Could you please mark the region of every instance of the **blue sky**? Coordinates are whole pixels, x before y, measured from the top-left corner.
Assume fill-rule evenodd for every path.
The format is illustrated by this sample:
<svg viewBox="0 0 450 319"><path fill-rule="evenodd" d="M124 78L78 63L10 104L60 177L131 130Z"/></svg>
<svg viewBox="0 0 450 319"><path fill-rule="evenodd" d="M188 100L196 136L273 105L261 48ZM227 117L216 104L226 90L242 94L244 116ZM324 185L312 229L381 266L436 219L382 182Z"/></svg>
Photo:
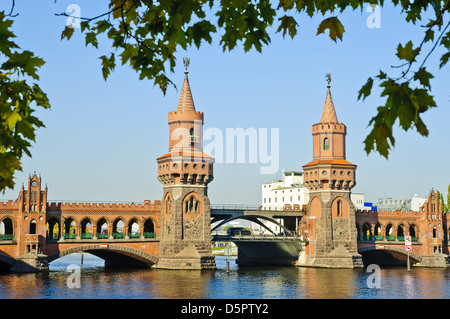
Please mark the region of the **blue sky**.
<svg viewBox="0 0 450 319"><path fill-rule="evenodd" d="M244 53L241 45L231 52L223 52L216 37L213 44L178 52L178 64L171 78L179 89L170 88L165 96L151 81L138 79L138 75L126 66L116 68L105 83L102 77L99 56L109 52L108 42L100 41L98 50L84 45L84 39L78 30L70 41L60 41L60 35L66 24L66 18L53 15L66 11L67 6L73 3L80 6L82 16L93 16L106 11L106 1L17 1L13 29L19 45L47 61L39 72L41 88L47 93L52 106L51 110L38 110L38 115L47 126L38 131L31 158L23 158L23 171L15 175L16 188L0 195L0 199L15 199L21 186L35 170L48 186L50 200L113 201L141 201L145 199L158 200L162 198L162 185L157 180L156 158L168 150L168 134L167 113L176 109L184 74L182 58L189 55L191 62L189 77L196 108L205 113L205 129L217 128L225 132L226 128L278 128L280 137L279 171L271 175L260 174L260 164L216 163L214 170L215 180L208 186L212 204L259 204L261 196L261 184L281 178L281 170L302 170L302 166L312 159L312 145L311 126L319 121L326 94L325 72L332 72L332 94L339 121L347 125L347 160L357 164L357 183L352 192L364 193L369 202L384 196L399 198L425 195L433 188L446 193L450 181L448 136L448 120L450 116L450 73L448 67L438 70L439 49L429 58L429 68L436 76L432 81L433 93L438 106L422 116L430 131L429 138L422 137L414 130L404 132L395 128L396 145L388 161L375 153L365 154L363 140L369 132L367 125L382 101L375 90L364 102L357 100L357 92L368 78L399 64L395 55L397 44L411 39L416 43L421 40L420 28L406 23L404 14L389 6L381 9L381 27L371 29L365 24L370 12L348 11L340 18L346 29L343 41L333 42L325 35L315 36L321 16L311 19L305 16L298 18L300 32L294 40L271 31L272 43L260 53L255 51ZM9 1L2 1L0 9L10 10Z"/></svg>

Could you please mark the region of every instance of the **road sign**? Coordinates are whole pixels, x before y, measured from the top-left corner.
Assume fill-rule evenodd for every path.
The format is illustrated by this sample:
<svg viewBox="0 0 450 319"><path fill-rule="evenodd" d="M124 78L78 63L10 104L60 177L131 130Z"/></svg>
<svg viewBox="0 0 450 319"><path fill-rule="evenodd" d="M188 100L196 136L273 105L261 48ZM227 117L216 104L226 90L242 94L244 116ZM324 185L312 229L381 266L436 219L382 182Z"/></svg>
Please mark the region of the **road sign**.
<svg viewBox="0 0 450 319"><path fill-rule="evenodd" d="M411 240L411 236L406 236L405 239L405 249L407 252L411 252L412 251Z"/></svg>

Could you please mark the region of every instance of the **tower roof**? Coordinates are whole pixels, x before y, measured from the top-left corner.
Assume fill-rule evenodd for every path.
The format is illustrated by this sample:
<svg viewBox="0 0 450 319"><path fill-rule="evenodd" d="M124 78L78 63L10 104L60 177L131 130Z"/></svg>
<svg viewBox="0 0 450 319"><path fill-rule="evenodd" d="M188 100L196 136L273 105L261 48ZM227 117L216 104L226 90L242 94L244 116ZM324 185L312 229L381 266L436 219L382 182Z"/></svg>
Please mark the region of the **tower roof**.
<svg viewBox="0 0 450 319"><path fill-rule="evenodd" d="M183 85L178 104L177 111L178 112L182 111L183 112L196 112L194 103L189 83L188 75L188 71L186 69L185 74L185 76Z"/></svg>
<svg viewBox="0 0 450 319"><path fill-rule="evenodd" d="M327 94L324 106L320 123L339 123L336 113L331 95L330 87L328 84L327 89L328 87Z"/></svg>

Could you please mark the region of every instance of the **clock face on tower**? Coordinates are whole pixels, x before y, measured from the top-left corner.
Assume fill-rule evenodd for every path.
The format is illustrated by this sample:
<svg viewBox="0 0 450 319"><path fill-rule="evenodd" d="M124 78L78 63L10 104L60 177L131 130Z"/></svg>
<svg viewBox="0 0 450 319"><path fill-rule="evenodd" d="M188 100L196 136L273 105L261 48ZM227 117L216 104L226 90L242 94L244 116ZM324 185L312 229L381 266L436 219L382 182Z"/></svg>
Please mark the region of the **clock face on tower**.
<svg viewBox="0 0 450 319"><path fill-rule="evenodd" d="M30 184L33 186L37 186L37 181L34 181Z"/></svg>

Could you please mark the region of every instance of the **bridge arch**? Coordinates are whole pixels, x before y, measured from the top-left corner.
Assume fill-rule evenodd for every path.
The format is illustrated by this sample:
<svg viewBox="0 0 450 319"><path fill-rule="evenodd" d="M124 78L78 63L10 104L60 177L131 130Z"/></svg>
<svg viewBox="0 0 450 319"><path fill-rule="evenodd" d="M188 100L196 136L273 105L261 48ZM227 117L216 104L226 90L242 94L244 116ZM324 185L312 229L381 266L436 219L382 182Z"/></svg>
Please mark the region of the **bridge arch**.
<svg viewBox="0 0 450 319"><path fill-rule="evenodd" d="M269 231L274 232L259 220L260 219L266 220L275 224L285 231L286 234L293 235L292 232L283 225L276 220L276 219L265 216L257 215L243 215L245 216L240 216L224 218L221 219L222 221L212 228L211 231L213 231L217 229L223 225L234 220L241 219L248 220L253 222L263 227ZM215 222L219 221L220 219L216 219Z"/></svg>
<svg viewBox="0 0 450 319"><path fill-rule="evenodd" d="M15 265L16 259L13 258L2 253L0 253L0 270L9 270L11 266Z"/></svg>
<svg viewBox="0 0 450 319"><path fill-rule="evenodd" d="M364 264L369 264L374 263L382 265L402 265L406 263L407 258L407 254L404 247L391 246L387 245L383 245L381 249L379 245L377 245L363 247L358 249L358 253L362 255L362 257ZM414 252L410 252L409 255L411 264L417 263L421 261L422 257Z"/></svg>
<svg viewBox="0 0 450 319"><path fill-rule="evenodd" d="M109 244L106 246L99 244L94 244L90 245L82 245L66 249L54 254L50 255L47 259L49 263L57 259L73 253L86 252L94 255L105 260L105 265L112 267L125 267L129 266L140 267L144 266L149 267L157 263L158 257L155 256L141 250L131 247L113 244Z"/></svg>

